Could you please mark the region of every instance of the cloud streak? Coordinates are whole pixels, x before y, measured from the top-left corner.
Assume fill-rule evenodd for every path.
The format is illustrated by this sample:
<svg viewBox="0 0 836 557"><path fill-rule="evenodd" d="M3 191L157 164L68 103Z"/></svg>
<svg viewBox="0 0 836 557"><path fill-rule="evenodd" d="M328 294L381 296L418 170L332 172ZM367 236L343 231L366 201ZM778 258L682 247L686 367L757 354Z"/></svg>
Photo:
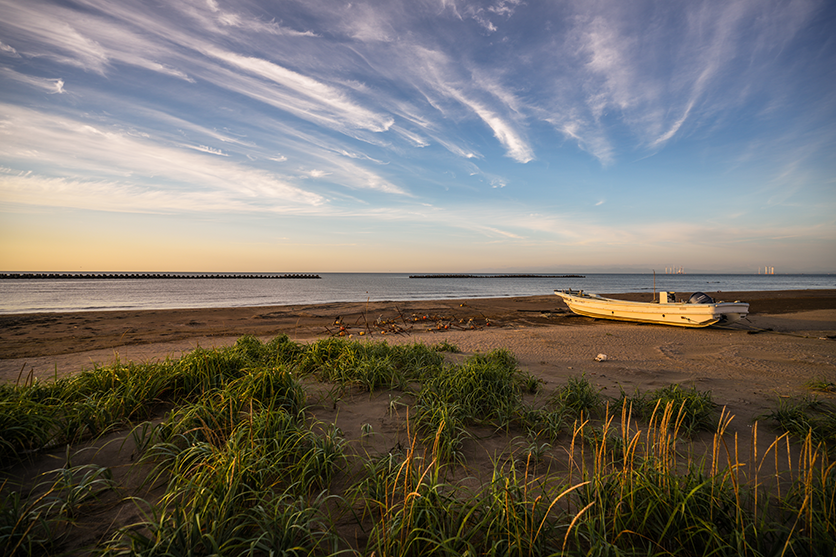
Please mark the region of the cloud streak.
<svg viewBox="0 0 836 557"><path fill-rule="evenodd" d="M3 116L2 135L13 156L21 160L29 160L31 167L38 169L41 155L48 152L53 164L59 164L66 175L89 178L75 181L105 180L121 177L128 180L163 176L168 186L177 189L193 189L195 184L200 184L202 189L231 192L246 198L276 200L286 204L317 205L325 202L323 197L290 184L275 175L247 168L235 163L220 163L216 158L222 152L203 146L186 148L209 153L208 157L171 146L163 146L150 139L134 137L120 130L101 129L80 121L59 119L24 109L0 105L0 112ZM40 195L32 195L29 202L39 204Z"/></svg>
<svg viewBox="0 0 836 557"><path fill-rule="evenodd" d="M322 112L333 113L333 117L324 117L334 122L347 122L350 126L380 132L388 130L394 121L390 116L376 114L348 100L344 94L334 88L311 78L289 70L277 64L258 58L243 56L210 48L208 54L237 68L279 85L309 100L310 104L304 106L303 102L295 102L288 97L283 103L277 105L290 110L298 114L315 116L318 106L323 108ZM245 95L246 89L240 85L237 90ZM269 102L266 94L262 99Z"/></svg>
<svg viewBox="0 0 836 557"><path fill-rule="evenodd" d="M527 243L606 246L640 243L674 205L681 213L682 243L698 245L697 233L710 231L705 215L687 204L701 194L732 201L736 227L719 229L766 241L759 222L783 211L781 227L803 235L832 226L823 209L834 209L831 154L836 146L836 72L829 66L836 49L822 25L835 9L822 0L699 0L686 4L609 0L532 4L515 0L369 3L364 0L338 5L326 0L286 1L281 6L261 0L186 0L168 5L139 0L0 1L0 140L0 202L115 211L207 213L306 215L302 228L328 227L327 214L356 223L429 222L454 234L509 246Z"/></svg>

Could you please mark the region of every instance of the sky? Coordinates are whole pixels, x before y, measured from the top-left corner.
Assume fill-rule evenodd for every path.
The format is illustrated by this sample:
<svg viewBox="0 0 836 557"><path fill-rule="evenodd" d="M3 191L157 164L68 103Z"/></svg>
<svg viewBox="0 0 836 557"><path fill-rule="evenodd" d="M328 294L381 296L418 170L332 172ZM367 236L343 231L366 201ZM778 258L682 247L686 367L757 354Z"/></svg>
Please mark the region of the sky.
<svg viewBox="0 0 836 557"><path fill-rule="evenodd" d="M674 268L689 272L755 273L767 266L779 273L836 272L836 4L828 0L696 0L684 2L629 0L461 0L176 0L0 0L0 271L439 272L651 272Z"/></svg>

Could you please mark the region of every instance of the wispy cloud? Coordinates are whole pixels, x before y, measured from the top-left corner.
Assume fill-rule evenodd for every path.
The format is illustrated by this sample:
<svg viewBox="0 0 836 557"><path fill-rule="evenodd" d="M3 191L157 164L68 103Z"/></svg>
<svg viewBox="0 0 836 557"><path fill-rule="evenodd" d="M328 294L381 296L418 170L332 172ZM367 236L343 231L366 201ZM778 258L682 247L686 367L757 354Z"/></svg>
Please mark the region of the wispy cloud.
<svg viewBox="0 0 836 557"><path fill-rule="evenodd" d="M585 103L593 120L600 123L602 116L616 110L642 142L652 149L657 149L681 133L690 120L714 114L741 100L740 95L729 95L727 86L731 85L742 93L755 91L744 79L758 78L752 73L761 70L750 62L739 76L730 76L731 68L748 58L751 62L766 45L783 44L808 22L816 7L816 2L800 2L796 5L750 1L727 3L697 2L662 11L653 3L640 2L627 4L607 1L592 4L580 12L571 33L590 73L586 78ZM718 89L716 83L721 79L726 81L727 87Z"/></svg>
<svg viewBox="0 0 836 557"><path fill-rule="evenodd" d="M147 187L158 190L162 187L184 188L207 192L214 190L234 193L256 204L264 200L274 199L286 204L319 205L326 201L322 196L293 185L277 175L245 167L237 163L220 162L217 157L190 153L191 149L179 149L175 146L165 146L151 140L130 135L118 129L101 129L84 122L56 118L21 108L0 105L0 113L4 118L1 132L12 155L22 162L28 161L30 168L37 169L43 166L41 160L45 155L68 176L84 177L67 183L79 183L89 181L110 181L117 177L128 182L139 183L153 179L158 185ZM30 200L36 205L45 200L34 194Z"/></svg>
<svg viewBox="0 0 836 557"><path fill-rule="evenodd" d="M699 0L687 3L605 0L532 4L521 0L402 2L291 0L280 4L237 0L189 0L155 5L147 0L76 0L72 2L0 0L0 73L3 103L0 107L0 202L94 208L105 211L217 212L307 215L312 229L324 213L357 222L430 222L457 235L505 245L593 246L601 253L613 246L632 251L660 226L672 226L683 245L700 246L700 232L722 246L721 232L767 242L757 220L784 208L779 237L812 234L813 229L789 224L833 209L831 157L836 141L836 103L832 97L834 47L821 26L834 9L824 0ZM659 223L646 206L628 199L681 201L706 188L731 200L737 228L707 221L704 214L679 204L681 221Z"/></svg>
<svg viewBox="0 0 836 557"><path fill-rule="evenodd" d="M553 125L559 132L575 141L579 148L589 153L606 166L614 162L614 148L604 132L596 127L592 126L582 118L577 118L570 115L564 116L552 116L546 117L546 121Z"/></svg>
<svg viewBox="0 0 836 557"><path fill-rule="evenodd" d="M110 61L105 48L69 23L78 17L73 11L54 6L50 10L46 10L36 2L29 3L9 2L2 2L5 22L14 22L14 26L6 25L0 27L9 39L15 39L25 45L25 51L19 48L14 50L33 56L46 56L66 64L79 66L102 74Z"/></svg>
<svg viewBox="0 0 836 557"><path fill-rule="evenodd" d="M331 119L335 122L344 122L353 127L363 128L377 132L386 131L394 122L392 116L377 114L347 99L344 94L334 88L309 77L287 69L279 65L260 58L242 56L209 47L207 54L224 61L237 68L279 85L293 92L301 98L294 99L290 96L274 92L272 100L263 87L258 88L262 91L260 98L267 102L273 101L279 106L290 110L302 116L312 116L318 119ZM247 91L239 79L237 90L243 94Z"/></svg>
<svg viewBox="0 0 836 557"><path fill-rule="evenodd" d="M465 16L471 18L481 26L487 33L494 33L498 29L497 25L501 25L503 21L513 16L515 10L522 0L499 0L499 1L487 4L486 6L480 6L472 4L465 4L462 11ZM494 20L498 21L495 24Z"/></svg>
<svg viewBox="0 0 836 557"><path fill-rule="evenodd" d="M450 72L451 60L440 52L419 49L420 54L426 74L421 76L420 81L425 91L430 91L441 100L452 100L464 107L490 128L494 136L507 151L508 156L521 163L530 162L534 157L533 150L514 124L485 102L478 100L472 95L465 91L460 78L448 75ZM505 109L510 105L512 109L516 108L516 103L512 96L494 83L490 83L487 89L480 89L504 102L496 108ZM429 97L432 106L444 114L445 109ZM474 96L480 90L474 89ZM417 76L411 78L417 80Z"/></svg>
<svg viewBox="0 0 836 557"><path fill-rule="evenodd" d="M480 228L491 234L502 236L507 238L518 239L523 239L523 237L517 234L504 230L499 229L494 227L485 226Z"/></svg>
<svg viewBox="0 0 836 557"><path fill-rule="evenodd" d="M63 79L59 78L42 78L23 74L7 68L0 67L0 75L5 79L9 79L17 81L50 94L59 94L66 93L64 87L65 83Z"/></svg>
<svg viewBox="0 0 836 557"><path fill-rule="evenodd" d="M19 57L19 55L15 49L4 42L0 41L0 52L8 56Z"/></svg>
<svg viewBox="0 0 836 557"><path fill-rule="evenodd" d="M182 146L189 149L193 149L198 151L215 155L227 157L228 154L219 149L203 145L193 146L195 145L184 145Z"/></svg>
<svg viewBox="0 0 836 557"><path fill-rule="evenodd" d="M472 110L481 118L483 122L491 128L495 136L506 149L509 156L518 162L523 163L530 162L534 158L533 153L530 147L527 143L508 122L490 110L480 103L467 98L463 95L456 92L452 95Z"/></svg>
<svg viewBox="0 0 836 557"><path fill-rule="evenodd" d="M258 18L255 18L247 14L243 14L229 10L223 9L216 0L206 0L206 4L214 17L215 22L221 27L227 26L242 30L246 32L267 33L286 36L299 37L313 37L317 35L310 31L300 31L283 26L275 21L264 21ZM198 10L188 11L191 15L195 16L201 12ZM182 8L188 2L181 2L180 7ZM201 18L205 23L207 19Z"/></svg>

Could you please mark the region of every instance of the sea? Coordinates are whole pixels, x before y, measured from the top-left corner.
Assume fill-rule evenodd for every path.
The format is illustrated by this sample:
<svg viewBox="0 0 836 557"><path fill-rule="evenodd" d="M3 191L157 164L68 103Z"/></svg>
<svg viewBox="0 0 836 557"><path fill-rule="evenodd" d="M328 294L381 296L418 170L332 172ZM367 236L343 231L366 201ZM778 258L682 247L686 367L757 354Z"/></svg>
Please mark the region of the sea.
<svg viewBox="0 0 836 557"><path fill-rule="evenodd" d="M658 291L693 292L836 289L836 275L832 274L635 274L600 273L567 276L517 275L477 275L418 278L412 273L320 273L316 279L266 278L209 278L210 274L192 273L186 278L100 278L0 279L0 314L71 312L99 310L138 310L289 305L340 302L428 300L512 297L552 294L554 290L570 289L603 294Z"/></svg>

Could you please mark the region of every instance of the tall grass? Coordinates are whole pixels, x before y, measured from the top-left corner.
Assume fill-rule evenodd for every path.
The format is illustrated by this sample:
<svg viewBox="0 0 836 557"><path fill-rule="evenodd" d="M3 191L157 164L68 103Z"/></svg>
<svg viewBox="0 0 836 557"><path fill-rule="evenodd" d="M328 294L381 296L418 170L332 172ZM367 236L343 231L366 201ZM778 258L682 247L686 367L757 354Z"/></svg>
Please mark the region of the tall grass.
<svg viewBox="0 0 836 557"><path fill-rule="evenodd" d="M307 346L294 364L294 370L303 375L312 375L321 381L330 382L346 386L356 386L371 392L381 388L404 389L408 382L419 380L442 367L443 358L436 349L420 344L391 346L384 342L356 342L343 338L330 338L320 340ZM439 349L450 350L449 346L439 346Z"/></svg>
<svg viewBox="0 0 836 557"><path fill-rule="evenodd" d="M157 504L150 508L145 520L124 530L107 546L110 553L139 555L202 553L211 554L244 554L263 551L299 555L336 551L336 540L330 532L330 522L320 509L334 474L345 462L344 440L336 428L307 423L304 410L305 394L298 379L281 363L277 367L240 370L235 374L219 365L211 382L203 382L193 401L179 406L157 427L140 429L143 462L154 466L149 482L165 482L167 488ZM260 354L276 363L271 354Z"/></svg>
<svg viewBox="0 0 836 557"><path fill-rule="evenodd" d="M163 405L189 398L218 387L252 369L271 365L288 343L275 341L267 346L253 337L243 337L231 348L212 350L197 349L178 360L151 364L117 363L111 366L94 368L69 377L50 382L32 381L22 385L3 384L0 390L0 465L16 460L23 454L46 447L75 442L100 435L111 429L126 426L148 418Z"/></svg>
<svg viewBox="0 0 836 557"><path fill-rule="evenodd" d="M713 431L718 425L718 417L715 404L712 399L710 392L702 392L694 388L686 388L676 384L646 393L637 392L630 397L622 390L620 399L616 403L617 408L628 404L632 409L633 415L638 418L647 418L656 413L659 408L663 408L671 403L681 417L681 422L677 423L679 432L689 436L701 431Z"/></svg>
<svg viewBox="0 0 836 557"><path fill-rule="evenodd" d="M600 389L596 389L583 374L581 377L572 377L568 378L567 384L556 389L549 399L550 404L564 409L575 417L579 417L582 413L588 416L597 414L603 409L603 398L600 393Z"/></svg>
<svg viewBox="0 0 836 557"><path fill-rule="evenodd" d="M776 409L762 417L772 423L781 430L803 439L809 434L815 440L821 442L831 441L831 451L836 448L836 443L832 443L836 436L836 405L831 401L821 400L813 396L808 396L803 398L795 398L779 399Z"/></svg>
<svg viewBox="0 0 836 557"><path fill-rule="evenodd" d="M68 462L65 467L46 473L26 495L17 490L9 490L0 502L0 555L26 555L53 554L64 539L71 535L73 522L80 516L95 507L104 493L117 489L110 470L95 464L73 466Z"/></svg>
<svg viewBox="0 0 836 557"><path fill-rule="evenodd" d="M445 465L437 452L440 444L437 440L429 457L417 458L414 444L395 472L391 468L377 496L370 495L368 505L377 518L366 554L399 556L428 555L698 555L703 556L832 555L836 536L836 464L830 462L825 451L808 437L803 445L799 467L762 478L757 472L766 461L789 458L792 451L781 452L782 443L774 442L748 476L735 450L726 444L723 431L717 431L711 461L682 461L676 446L676 430L683 422L670 401L653 419L657 425L644 431L629 425L629 408L623 408L619 450L609 449L606 434L588 455L583 453L582 426L578 425L569 444L572 449L569 473L537 472L531 459L518 460L512 456L496 462L491 481L476 490L445 480ZM614 416L606 416L604 430L610 430ZM789 474L791 489L782 498Z"/></svg>
<svg viewBox="0 0 836 557"><path fill-rule="evenodd" d="M558 502L572 491L559 484L540 485L527 464L511 457L495 463L491 481L475 491L461 483L450 482L445 478L449 470L439 453L440 439L436 438L430 455L418 456L417 437L413 437L411 445L396 467L389 465L366 502L368 511L376 518L365 554L394 556L423 555L542 555L551 553L555 548L553 541L561 523L555 518L564 513L554 511Z"/></svg>
<svg viewBox="0 0 836 557"><path fill-rule="evenodd" d="M29 488L3 484L0 502L0 553L12 555L61 553L79 520L98 512L101 498L128 495L143 513L141 519L116 531L95 550L104 555L360 555L373 556L462 555L524 556L555 555L659 555L712 556L833 555L836 544L836 471L828 438L807 427L778 437L765 452L740 459L737 437L726 432L732 417L715 410L709 394L675 387L606 402L584 377L570 379L540 406L523 404L523 395L534 383L506 350L476 355L458 365L444 365L441 355L431 347L329 339L302 346L281 336L266 344L246 336L229 349L196 350L178 360L146 365L120 364L53 381L0 386L0 442L5 463L31 458L43 446L88 438L116 428L129 428L152 496L121 494L108 469L96 464L73 467L68 452L65 466L46 475ZM334 424L316 422L306 407L305 376L369 390L418 388L415 404L406 410L406 440L387 453L359 456ZM528 430L539 449L512 446L494 458L489 480L479 483L461 466L463 448L474 426ZM692 433L712 425L715 439L704 456L683 447ZM755 424L750 447L759 448Z"/></svg>
<svg viewBox="0 0 836 557"><path fill-rule="evenodd" d="M434 374L424 374L422 386L417 398L416 409L416 425L424 434L425 443L433 439L439 445L438 456L444 459L462 459L461 446L467 435L466 427L470 425L493 425L500 428L508 426L519 413L523 389L529 384L527 375L518 369L515 358L507 350L497 350L486 354L477 354L467 359L464 364L444 366L436 370Z"/></svg>

